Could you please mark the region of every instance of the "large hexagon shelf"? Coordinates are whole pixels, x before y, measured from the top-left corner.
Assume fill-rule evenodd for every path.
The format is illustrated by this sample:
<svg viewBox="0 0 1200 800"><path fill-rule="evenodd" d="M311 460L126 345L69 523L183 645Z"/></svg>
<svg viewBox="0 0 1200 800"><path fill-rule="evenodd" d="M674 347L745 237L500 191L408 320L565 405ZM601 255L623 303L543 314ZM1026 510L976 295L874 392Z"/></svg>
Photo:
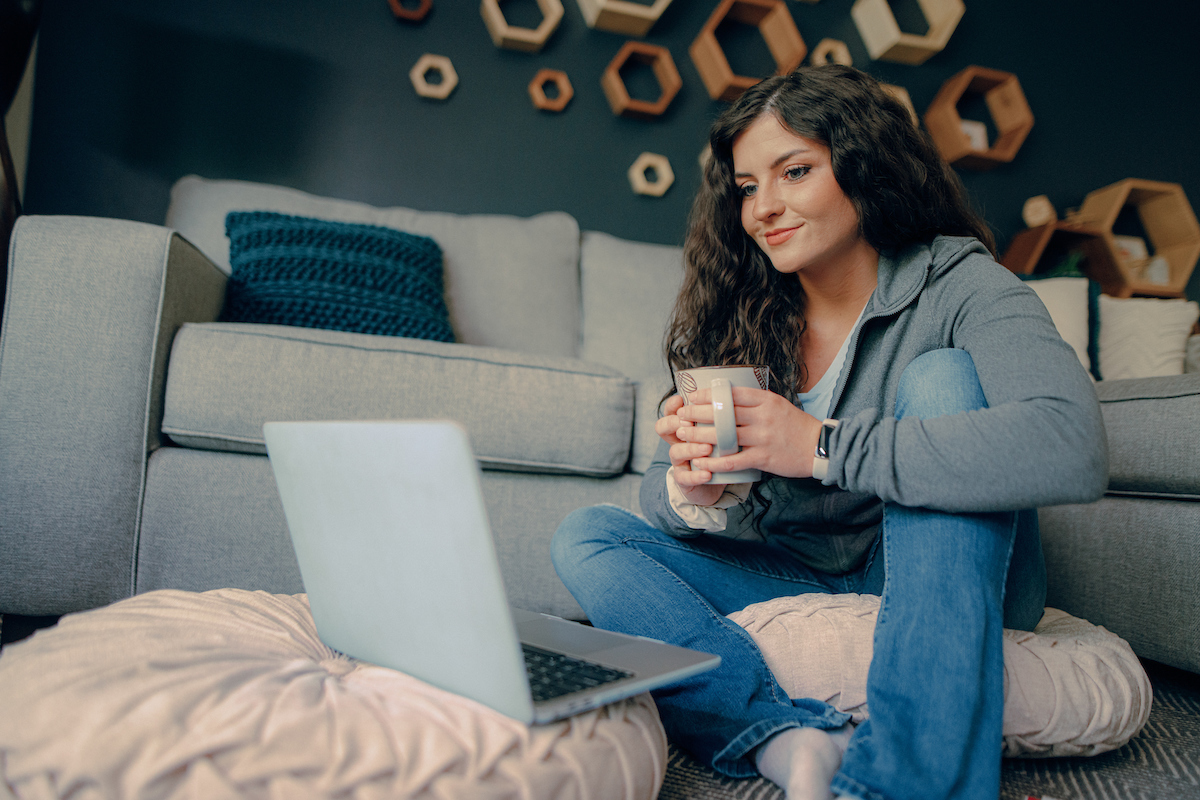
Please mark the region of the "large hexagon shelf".
<svg viewBox="0 0 1200 800"><path fill-rule="evenodd" d="M649 4L624 0L576 0L588 27L629 36L645 36L673 0L656 0Z"/></svg>
<svg viewBox="0 0 1200 800"><path fill-rule="evenodd" d="M681 78L669 51L665 47L628 40L606 67L601 80L602 88L615 115L647 119L655 118L664 112L682 86ZM661 90L659 98L653 102L631 98L619 71L630 60L650 65Z"/></svg>
<svg viewBox="0 0 1200 800"><path fill-rule="evenodd" d="M507 22L500 7L500 0L482 0L480 10L485 24L496 47L536 53L541 50L550 36L558 27L564 17L564 8L561 0L536 0L543 17L542 21L536 29L510 26Z"/></svg>
<svg viewBox="0 0 1200 800"><path fill-rule="evenodd" d="M1109 254L1090 275L1107 294L1119 297L1138 295L1169 297L1183 296L1190 277L1200 256L1200 224L1180 184L1129 178L1089 193L1072 219L1100 230L1103 244ZM1124 259L1114 240L1113 226L1122 210L1129 206L1135 210L1148 240L1148 255L1143 258ZM1154 273L1164 260L1166 264L1160 275Z"/></svg>
<svg viewBox="0 0 1200 800"><path fill-rule="evenodd" d="M960 0L917 0L929 30L922 36L901 31L887 0L857 0L851 10L851 15L872 59L915 65L923 63L944 48L966 9Z"/></svg>
<svg viewBox="0 0 1200 800"><path fill-rule="evenodd" d="M800 65L807 53L807 48L787 7L782 0L722 0L689 48L689 53L711 98L731 102L762 79L734 74L716 36L717 29L726 18L744 24L756 26L763 37L776 64L778 75L787 74Z"/></svg>
<svg viewBox="0 0 1200 800"><path fill-rule="evenodd" d="M1034 123L1034 118L1016 76L1010 73L978 66L970 66L945 81L924 115L925 125L943 158L953 166L984 170L1001 163L1012 161ZM957 106L967 94L982 94L997 132L996 140L984 149L977 148L964 128Z"/></svg>

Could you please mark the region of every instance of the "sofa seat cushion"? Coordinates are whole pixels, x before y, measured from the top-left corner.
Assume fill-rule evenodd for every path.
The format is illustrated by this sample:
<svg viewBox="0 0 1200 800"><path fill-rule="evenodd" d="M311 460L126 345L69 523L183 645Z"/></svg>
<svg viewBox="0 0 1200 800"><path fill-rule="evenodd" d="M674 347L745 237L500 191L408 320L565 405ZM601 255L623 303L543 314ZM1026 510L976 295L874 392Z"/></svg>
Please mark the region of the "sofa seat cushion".
<svg viewBox="0 0 1200 800"><path fill-rule="evenodd" d="M194 448L265 454L261 424L271 420L453 419L467 428L475 451L484 468L608 477L622 472L629 455L633 413L633 387L629 380L612 368L579 360L457 344L283 326L224 323L185 324L176 336L169 365L162 431L177 444Z"/></svg>
<svg viewBox="0 0 1200 800"><path fill-rule="evenodd" d="M1004 630L1005 692L1002 753L1007 757L1091 756L1121 747L1147 723L1153 691L1148 677L1129 645L1111 632L1051 607L1033 632ZM751 606L728 616L750 634L782 687L793 698L816 698L852 715L858 722L870 715L866 700L866 683L880 598L872 595L844 594L810 594L778 598Z"/></svg>
<svg viewBox="0 0 1200 800"><path fill-rule="evenodd" d="M163 591L136 596L104 608L65 617L58 625L4 650L0 670L0 796L21 798L385 798L655 798L666 770L666 739L653 702L646 694L550 725L531 727L397 671L347 659L319 640L305 597L224 589L203 593Z"/></svg>
<svg viewBox="0 0 1200 800"><path fill-rule="evenodd" d="M443 249L446 297L456 341L552 355L577 356L580 326L579 287L580 232L576 220L564 212L550 212L526 218L489 214L464 215L396 207L381 208L358 202L322 197L290 188L236 180L212 180L185 175L172 188L166 223L195 245L227 274L230 270L229 241L225 231L226 214L233 211L268 211L335 221L379 225L432 238Z"/></svg>
<svg viewBox="0 0 1200 800"><path fill-rule="evenodd" d="M1110 472L1109 493L1200 499L1200 374L1190 373L1176 376L1105 381L1096 385L1108 436Z"/></svg>

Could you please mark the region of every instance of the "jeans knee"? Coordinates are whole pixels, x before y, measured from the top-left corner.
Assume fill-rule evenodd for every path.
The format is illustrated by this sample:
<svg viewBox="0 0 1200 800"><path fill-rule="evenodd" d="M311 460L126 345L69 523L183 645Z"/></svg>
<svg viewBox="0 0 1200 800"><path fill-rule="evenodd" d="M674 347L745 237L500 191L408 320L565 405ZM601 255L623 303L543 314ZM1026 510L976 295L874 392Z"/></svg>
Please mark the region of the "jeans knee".
<svg viewBox="0 0 1200 800"><path fill-rule="evenodd" d="M905 369L898 384L895 417L900 418L916 416L922 420L988 407L971 356L964 350L946 348L927 352L913 360Z"/></svg>
<svg viewBox="0 0 1200 800"><path fill-rule="evenodd" d="M606 533L612 529L611 519L614 514L624 514L622 510L609 506L594 506L578 509L570 513L558 527L552 538L550 548L551 559L557 573L565 580L593 553L612 538Z"/></svg>

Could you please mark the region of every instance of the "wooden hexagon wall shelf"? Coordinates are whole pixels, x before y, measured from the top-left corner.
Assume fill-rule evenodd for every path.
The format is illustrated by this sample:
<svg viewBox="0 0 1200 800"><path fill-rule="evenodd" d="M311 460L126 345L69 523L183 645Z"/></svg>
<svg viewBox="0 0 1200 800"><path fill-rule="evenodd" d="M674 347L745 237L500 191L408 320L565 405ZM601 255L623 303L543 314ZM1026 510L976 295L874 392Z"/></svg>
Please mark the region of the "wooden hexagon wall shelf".
<svg viewBox="0 0 1200 800"><path fill-rule="evenodd" d="M927 32L922 35L909 34L901 31L887 0L857 0L851 10L851 15L871 58L913 65L921 64L944 48L964 13L965 8L962 0L917 0L928 26Z"/></svg>
<svg viewBox="0 0 1200 800"><path fill-rule="evenodd" d="M403 20L409 22L420 22L426 17L432 7L432 0L419 0L415 8L411 8L404 5L402 0L388 0L390 8L397 19Z"/></svg>
<svg viewBox="0 0 1200 800"><path fill-rule="evenodd" d="M534 106L541 110L562 112L573 97L573 88L565 72L551 69L541 69L535 76L528 86L528 91ZM545 87L552 82L555 86L557 94L552 98L547 97Z"/></svg>
<svg viewBox="0 0 1200 800"><path fill-rule="evenodd" d="M449 58L443 56L426 53L420 57L409 73L410 79L418 95L429 99L446 99L454 90L458 83L458 76ZM440 76L440 82L430 83L427 78L429 72L437 72Z"/></svg>
<svg viewBox="0 0 1200 800"><path fill-rule="evenodd" d="M782 0L722 0L711 15L690 47L689 52L711 98L732 102L761 79L734 74L716 36L717 27L728 18L737 22L758 27L776 64L777 74L784 75L798 67L807 53L807 48L787 7Z"/></svg>
<svg viewBox="0 0 1200 800"><path fill-rule="evenodd" d="M1083 256L1082 270L1088 274L1108 274L1117 269L1111 253L1103 242L1103 231L1098 227L1073 221L1057 221L1025 229L1014 236L1000 262L1016 274L1032 274L1052 270L1072 252L1079 251Z"/></svg>
<svg viewBox="0 0 1200 800"><path fill-rule="evenodd" d="M649 4L624 0L577 0L579 6L588 27L625 35L642 37L646 35L652 26L656 23L672 0L656 0Z"/></svg>
<svg viewBox="0 0 1200 800"><path fill-rule="evenodd" d="M536 29L510 26L507 22L500 7L500 0L482 0L480 10L485 24L496 47L529 52L539 52L561 22L564 15L562 0L536 0L543 19Z"/></svg>
<svg viewBox="0 0 1200 800"><path fill-rule="evenodd" d="M1109 256L1092 265L1089 276L1100 284L1104 293L1118 297L1137 295L1181 297L1200 256L1200 224L1180 184L1129 178L1089 193L1071 221L1098 229ZM1116 246L1112 228L1122 210L1128 207L1135 209L1148 241L1148 257L1125 260ZM1154 279L1152 264L1166 261L1165 281Z"/></svg>
<svg viewBox="0 0 1200 800"><path fill-rule="evenodd" d="M606 68L602 76L601 85L615 115L647 119L662 115L682 86L682 81L670 53L665 47L632 41L627 41ZM653 102L631 98L620 74L621 68L630 60L650 65L661 90L659 98Z"/></svg>
<svg viewBox="0 0 1200 800"><path fill-rule="evenodd" d="M643 151L630 167L627 174L633 191L640 194L658 197L662 196L672 184L674 180L674 173L666 156ZM648 170L653 170L655 175L652 180L646 176Z"/></svg>
<svg viewBox="0 0 1200 800"><path fill-rule="evenodd" d="M1012 161L1034 123L1034 118L1016 76L1007 72L976 66L970 66L945 81L924 115L925 125L943 158L952 165L974 169L989 169L997 164ZM984 150L975 148L965 130L956 105L966 94L982 94L997 132L996 140Z"/></svg>
<svg viewBox="0 0 1200 800"><path fill-rule="evenodd" d="M814 65L824 65L830 63L834 63L846 66L852 66L852 58L848 47L844 41L829 38L825 38L820 41L813 50L810 56L810 63Z"/></svg>

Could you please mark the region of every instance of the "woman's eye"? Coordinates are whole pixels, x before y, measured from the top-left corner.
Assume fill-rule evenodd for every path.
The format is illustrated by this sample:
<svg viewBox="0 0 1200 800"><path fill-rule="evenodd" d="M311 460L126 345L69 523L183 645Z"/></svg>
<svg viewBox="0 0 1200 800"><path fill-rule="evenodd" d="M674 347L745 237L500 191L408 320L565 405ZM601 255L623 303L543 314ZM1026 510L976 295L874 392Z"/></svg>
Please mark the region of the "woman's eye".
<svg viewBox="0 0 1200 800"><path fill-rule="evenodd" d="M790 180L798 180L806 175L811 169L809 166L793 166L785 169L785 177Z"/></svg>
<svg viewBox="0 0 1200 800"><path fill-rule="evenodd" d="M757 190L757 185L751 184L745 184L738 187L738 192L742 198L747 198L755 194Z"/></svg>

